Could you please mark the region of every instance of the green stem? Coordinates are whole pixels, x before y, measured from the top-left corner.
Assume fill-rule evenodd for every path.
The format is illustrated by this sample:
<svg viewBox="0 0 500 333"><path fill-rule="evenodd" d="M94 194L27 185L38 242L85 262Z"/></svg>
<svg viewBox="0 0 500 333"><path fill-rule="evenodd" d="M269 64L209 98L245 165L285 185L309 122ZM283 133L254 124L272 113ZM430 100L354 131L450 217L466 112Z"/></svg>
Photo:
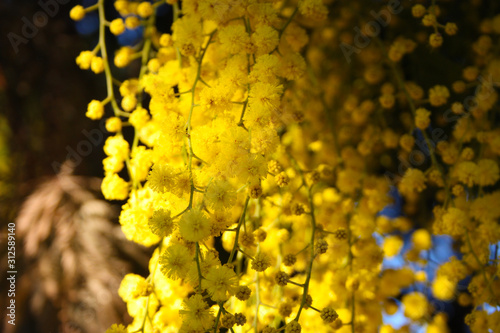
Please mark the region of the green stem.
<svg viewBox="0 0 500 333"><path fill-rule="evenodd" d="M217 333L217 329L219 324L221 315L222 313L223 305L221 303L217 303L219 304L219 309L216 318L214 326L214 328L213 332L216 333Z"/></svg>
<svg viewBox="0 0 500 333"><path fill-rule="evenodd" d="M196 242L196 247L195 260L197 265L198 277L199 286L198 287L200 294L202 291L202 277L200 261L200 249L199 242Z"/></svg>
<svg viewBox="0 0 500 333"><path fill-rule="evenodd" d="M255 333L258 333L257 325L258 323L258 318L260 303L260 290L259 292L260 286L259 273L257 272L255 272L256 276L256 302L255 313L254 322L253 324Z"/></svg>
<svg viewBox="0 0 500 333"><path fill-rule="evenodd" d="M192 146L191 135L191 123L193 112L195 105L195 96L196 86L201 76L201 72L202 62L209 45L216 31L215 29L210 35L208 41L199 58L198 63L198 67L196 76L191 89L191 104L188 118L186 128L186 132L188 143L189 152L188 161L188 167L190 182L190 187L191 187L189 200L188 209L192 208L193 201L195 189L192 172L192 161L194 154Z"/></svg>
<svg viewBox="0 0 500 333"><path fill-rule="evenodd" d="M233 259L238 247L238 242L240 230L243 223L244 222L247 209L250 197L247 196L244 206L244 208L238 224L236 228L235 242L234 242L232 250L230 254L230 256L227 262L232 264Z"/></svg>
<svg viewBox="0 0 500 333"><path fill-rule="evenodd" d="M310 253L310 257L307 270L307 274L306 279L304 283L304 289L300 306L297 314L295 318L295 322L299 320L301 312L306 303L308 292L309 287L309 283L311 278L313 262L316 255L314 249L314 244L316 228L316 221L314 211L314 206L312 196L312 190L311 192L312 186L308 190L308 200L310 208L311 214L311 233L310 248L311 246Z"/></svg>
<svg viewBox="0 0 500 333"><path fill-rule="evenodd" d="M104 0L99 0L97 4L98 8L99 18L99 42L98 40L99 47L103 61L104 69L106 80L107 91L108 97L110 97L115 116L119 116L121 111L116 101L114 94L113 83L113 79L109 65L109 58L107 52L105 40L105 31L106 27L105 23Z"/></svg>
<svg viewBox="0 0 500 333"><path fill-rule="evenodd" d="M279 37L281 38L282 35L290 23L291 23L298 12L298 8L297 6L292 14L285 23L283 27L279 30Z"/></svg>

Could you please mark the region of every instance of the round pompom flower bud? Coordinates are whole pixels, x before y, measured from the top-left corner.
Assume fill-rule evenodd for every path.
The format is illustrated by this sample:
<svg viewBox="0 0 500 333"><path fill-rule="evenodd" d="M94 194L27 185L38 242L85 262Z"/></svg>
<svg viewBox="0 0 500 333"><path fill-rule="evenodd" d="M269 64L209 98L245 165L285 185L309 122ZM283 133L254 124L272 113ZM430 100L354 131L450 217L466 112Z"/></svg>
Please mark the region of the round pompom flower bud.
<svg viewBox="0 0 500 333"><path fill-rule="evenodd" d="M291 207L291 212L295 215L299 216L305 213L305 210L304 205L303 205L300 203L294 203Z"/></svg>
<svg viewBox="0 0 500 333"><path fill-rule="evenodd" d="M221 321L222 326L226 328L232 328L236 323L235 317L234 315L230 313L227 313L223 315Z"/></svg>
<svg viewBox="0 0 500 333"><path fill-rule="evenodd" d="M126 111L129 112L133 110L134 110L137 105L137 99L135 95L129 94L131 95L127 95L122 99L121 104L122 108Z"/></svg>
<svg viewBox="0 0 500 333"><path fill-rule="evenodd" d="M239 286L236 291L235 295L239 300L244 301L248 300L250 298L251 292L250 288L246 286Z"/></svg>
<svg viewBox="0 0 500 333"><path fill-rule="evenodd" d="M251 247L255 246L255 237L253 233L251 232L244 232L240 234L239 241L242 247Z"/></svg>
<svg viewBox="0 0 500 333"><path fill-rule="evenodd" d="M431 248L432 246L432 239L430 233L425 229L417 229L412 235L412 242L414 247L419 250L427 250Z"/></svg>
<svg viewBox="0 0 500 333"><path fill-rule="evenodd" d="M96 56L92 58L90 66L91 70L96 74L103 72L104 68L104 62L102 58L97 56Z"/></svg>
<svg viewBox="0 0 500 333"><path fill-rule="evenodd" d="M293 308L293 304L288 301L285 301L278 306L278 313L283 317L288 317L291 315Z"/></svg>
<svg viewBox="0 0 500 333"><path fill-rule="evenodd" d="M393 94L384 94L380 96L379 101L382 107L386 109L389 109L393 107L395 103L395 98Z"/></svg>
<svg viewBox="0 0 500 333"><path fill-rule="evenodd" d="M399 145L400 145L402 149L408 152L411 152L415 143L415 140L413 136L409 134L406 134L402 135L399 141Z"/></svg>
<svg viewBox="0 0 500 333"><path fill-rule="evenodd" d="M339 228L333 232L334 237L338 240L343 240L347 239L348 235L347 230L346 228L341 227Z"/></svg>
<svg viewBox="0 0 500 333"><path fill-rule="evenodd" d="M315 170L312 171L306 174L306 182L311 186L315 184L320 181L321 177L319 171Z"/></svg>
<svg viewBox="0 0 500 333"><path fill-rule="evenodd" d="M114 59L114 64L119 68L121 68L125 67L131 62L132 58L133 50L129 47L121 47L116 53Z"/></svg>
<svg viewBox="0 0 500 333"><path fill-rule="evenodd" d="M315 244L315 253L317 254L321 254L326 253L326 252L328 249L328 243L323 239L319 239Z"/></svg>
<svg viewBox="0 0 500 333"><path fill-rule="evenodd" d="M285 266L292 266L296 263L297 259L295 255L293 254L288 254L284 257L283 262Z"/></svg>
<svg viewBox="0 0 500 333"><path fill-rule="evenodd" d="M477 171L475 177L475 181L478 185L482 186L486 186L493 185L499 180L500 176L500 171L497 162L491 159L480 159L477 164Z"/></svg>
<svg viewBox="0 0 500 333"><path fill-rule="evenodd" d="M160 63L158 59L157 58L153 58L148 61L147 67L149 71L153 73L157 73L160 67Z"/></svg>
<svg viewBox="0 0 500 333"><path fill-rule="evenodd" d="M149 114L147 110L141 107L137 107L131 114L129 118L129 121L136 129L140 129L144 127L150 119L150 118Z"/></svg>
<svg viewBox="0 0 500 333"><path fill-rule="evenodd" d="M426 12L426 8L422 5L421 4L417 4L412 7L412 13L413 17L418 18L422 17Z"/></svg>
<svg viewBox="0 0 500 333"><path fill-rule="evenodd" d="M186 240L192 242L197 242L201 241L210 236L210 222L204 213L204 212L198 209L191 209L182 215L181 221L179 223L179 230L182 237Z"/></svg>
<svg viewBox="0 0 500 333"><path fill-rule="evenodd" d="M250 186L248 191L250 198L255 199L259 198L262 195L263 191L261 186L259 185L261 184L256 184Z"/></svg>
<svg viewBox="0 0 500 333"><path fill-rule="evenodd" d="M162 34L160 37L159 44L160 42L160 46L165 47L171 46L173 42L172 40L172 36L169 34Z"/></svg>
<svg viewBox="0 0 500 333"><path fill-rule="evenodd" d="M431 14L428 14L424 16L422 20L422 24L425 26L432 26L436 24L436 19L435 15Z"/></svg>
<svg viewBox="0 0 500 333"><path fill-rule="evenodd" d="M434 106L440 106L446 104L447 100L450 96L450 94L448 88L444 86L440 85L435 86L429 90L429 96L430 104Z"/></svg>
<svg viewBox="0 0 500 333"><path fill-rule="evenodd" d="M404 314L409 318L414 320L418 320L422 318L427 314L428 310L428 302L426 296L419 292L413 292L408 294L407 294L402 297L402 302L404 306Z"/></svg>
<svg viewBox="0 0 500 333"><path fill-rule="evenodd" d="M96 120L101 119L104 114L104 106L102 102L97 100L92 100L88 105L87 111L86 114L87 117L93 120Z"/></svg>
<svg viewBox="0 0 500 333"><path fill-rule="evenodd" d="M128 190L129 186L127 182L121 178L116 174L109 174L104 177L101 185L101 189L105 199L110 200L125 200L128 195Z"/></svg>
<svg viewBox="0 0 500 333"><path fill-rule="evenodd" d="M458 30L457 24L449 22L445 25L445 33L451 36L456 34Z"/></svg>
<svg viewBox="0 0 500 333"><path fill-rule="evenodd" d="M430 118L431 112L427 110L424 108L418 108L416 111L415 119L415 123L416 127L422 130L425 130L430 124Z"/></svg>
<svg viewBox="0 0 500 333"><path fill-rule="evenodd" d="M259 228L254 232L256 239L257 237L258 242L262 242L266 240L267 236L267 232L261 228Z"/></svg>
<svg viewBox="0 0 500 333"><path fill-rule="evenodd" d="M282 168L278 161L274 160L270 160L268 164L268 171L273 174L277 174L281 172L282 170Z"/></svg>
<svg viewBox="0 0 500 333"><path fill-rule="evenodd" d="M427 282L427 273L424 271L417 271L415 274L415 280L418 282L423 283Z"/></svg>
<svg viewBox="0 0 500 333"><path fill-rule="evenodd" d="M163 237L169 236L172 232L175 226L171 216L171 212L163 209L159 209L154 212L151 218L149 218L148 223L151 232L158 236Z"/></svg>
<svg viewBox="0 0 500 333"><path fill-rule="evenodd" d="M284 187L288 185L290 180L288 176L285 172L281 172L275 176L275 180L278 186L280 187Z"/></svg>
<svg viewBox="0 0 500 333"><path fill-rule="evenodd" d="M77 56L76 61L77 65L82 69L85 70L89 69L91 65L92 60L94 56L95 55L91 52L93 51L83 51Z"/></svg>
<svg viewBox="0 0 500 333"><path fill-rule="evenodd" d="M246 316L244 314L240 313L235 313L235 322L237 326L243 326L246 322Z"/></svg>
<svg viewBox="0 0 500 333"><path fill-rule="evenodd" d="M432 293L434 297L440 300L447 301L453 299L455 295L456 283L445 276L437 276L433 282L432 287Z"/></svg>
<svg viewBox="0 0 500 333"><path fill-rule="evenodd" d="M131 30L135 29L140 26L140 20L135 16L130 16L125 19L125 24L126 28Z"/></svg>
<svg viewBox="0 0 500 333"><path fill-rule="evenodd" d="M75 21L79 21L83 19L84 18L86 13L84 7L80 5L76 5L78 6L73 7L70 12L70 18Z"/></svg>
<svg viewBox="0 0 500 333"><path fill-rule="evenodd" d="M441 46L443 42L443 38L441 34L437 33L434 33L430 35L429 40L429 44L434 48L440 47Z"/></svg>
<svg viewBox="0 0 500 333"><path fill-rule="evenodd" d="M276 274L275 279L276 283L280 286L286 286L289 278L288 274L282 271L280 271Z"/></svg>
<svg viewBox="0 0 500 333"><path fill-rule="evenodd" d="M464 81L460 80L453 82L452 87L453 91L457 93L462 93L464 92L466 88L466 84ZM452 104L454 104L463 105L459 102L456 102ZM452 110L455 114L455 111L453 111L453 107L452 106Z"/></svg>
<svg viewBox="0 0 500 333"><path fill-rule="evenodd" d="M116 19L111 22L109 27L112 34L117 35L119 35L125 32L126 27L125 26L124 20L120 18Z"/></svg>
<svg viewBox="0 0 500 333"><path fill-rule="evenodd" d="M285 333L300 333L301 331L301 326L298 322L294 320L294 321L289 322L286 326L285 331Z"/></svg>
<svg viewBox="0 0 500 333"><path fill-rule="evenodd" d="M387 257L391 257L397 255L400 251L402 248L404 244L403 240L398 236L389 236L384 240L383 249L384 255Z"/></svg>
<svg viewBox="0 0 500 333"><path fill-rule="evenodd" d="M341 319L339 318L335 319L330 325L334 330L339 330L343 325L343 323Z"/></svg>
<svg viewBox="0 0 500 333"><path fill-rule="evenodd" d="M330 307L327 307L322 310L320 315L324 322L329 323L331 323L338 318L338 314L337 313L334 309Z"/></svg>
<svg viewBox="0 0 500 333"><path fill-rule="evenodd" d="M122 127L122 123L119 117L111 117L106 120L106 125L105 123L106 130L112 133L115 133L121 131Z"/></svg>
<svg viewBox="0 0 500 333"><path fill-rule="evenodd" d="M258 272L262 272L266 270L267 268L271 266L271 260L269 256L265 253L261 252L257 254L252 262L251 267L254 270Z"/></svg>
<svg viewBox="0 0 500 333"><path fill-rule="evenodd" d="M139 4L137 8L137 14L143 18L146 18L152 15L153 13L153 8L151 3L146 1L144 1Z"/></svg>

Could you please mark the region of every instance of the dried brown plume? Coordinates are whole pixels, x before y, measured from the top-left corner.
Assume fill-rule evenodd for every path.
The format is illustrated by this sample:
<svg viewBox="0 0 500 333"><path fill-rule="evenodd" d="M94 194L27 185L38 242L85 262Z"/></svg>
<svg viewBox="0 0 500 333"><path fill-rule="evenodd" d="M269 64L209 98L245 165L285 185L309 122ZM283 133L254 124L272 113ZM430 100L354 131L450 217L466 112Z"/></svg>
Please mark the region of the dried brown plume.
<svg viewBox="0 0 500 333"><path fill-rule="evenodd" d="M117 211L107 202L99 198L100 188L100 179L81 177L63 173L50 179L39 186L23 205L16 222L18 256L17 261L18 274L16 292L17 318L15 327L5 323L3 332L26 332L37 333L54 332L89 333L104 332L112 323L127 322L126 307L116 292L125 273L132 272L142 273L146 270L150 251L126 240L116 221Z"/></svg>

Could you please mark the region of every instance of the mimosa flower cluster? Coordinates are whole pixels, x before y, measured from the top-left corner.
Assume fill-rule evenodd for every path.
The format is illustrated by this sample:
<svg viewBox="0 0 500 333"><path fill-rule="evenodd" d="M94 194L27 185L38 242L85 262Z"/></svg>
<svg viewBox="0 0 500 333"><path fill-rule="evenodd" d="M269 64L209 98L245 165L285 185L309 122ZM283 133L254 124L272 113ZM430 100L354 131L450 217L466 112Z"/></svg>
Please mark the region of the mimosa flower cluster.
<svg viewBox="0 0 500 333"><path fill-rule="evenodd" d="M495 82L500 82L500 56L496 45L500 40L500 16L481 19L477 39L471 42L469 64L450 75L453 79L409 75L403 61L426 64L416 54L436 55L461 32L460 22L446 22L445 10L434 3L402 4L402 13L390 18L391 24L348 64L338 44L354 41L371 12L386 8L377 2L304 0L294 1L222 0L113 1L119 17L110 19L103 0L90 7L75 6L70 15L76 21L97 10L100 19L99 42L93 50L83 51L75 60L80 67L106 77L107 98L90 101L86 115L92 119L106 118L106 129L112 134L104 144L102 192L107 200L124 200L119 221L127 238L143 245L156 247L147 277L131 274L124 277L119 291L134 321L126 327L117 323L107 333L138 332L328 332L408 332L416 326L428 332L448 332L446 315L433 303L455 300L473 310L465 319L474 333L500 330L499 300L500 294L498 254L490 249L500 241L499 177L500 131L494 118L499 106ZM432 276L427 276L436 235L449 235L461 254L440 265ZM124 46L110 53L106 34L120 35L139 28L144 31L142 40L135 46ZM171 33L161 33L156 29L157 9L168 7L174 12ZM392 217L379 213L394 202L390 186L404 198L403 213ZM382 319L401 310L407 321L396 329ZM405 265L396 269L385 268L384 261L400 255ZM120 81L111 71L121 67L137 74ZM465 1L470 8L479 6L478 1ZM466 288L458 290L465 278Z"/></svg>

